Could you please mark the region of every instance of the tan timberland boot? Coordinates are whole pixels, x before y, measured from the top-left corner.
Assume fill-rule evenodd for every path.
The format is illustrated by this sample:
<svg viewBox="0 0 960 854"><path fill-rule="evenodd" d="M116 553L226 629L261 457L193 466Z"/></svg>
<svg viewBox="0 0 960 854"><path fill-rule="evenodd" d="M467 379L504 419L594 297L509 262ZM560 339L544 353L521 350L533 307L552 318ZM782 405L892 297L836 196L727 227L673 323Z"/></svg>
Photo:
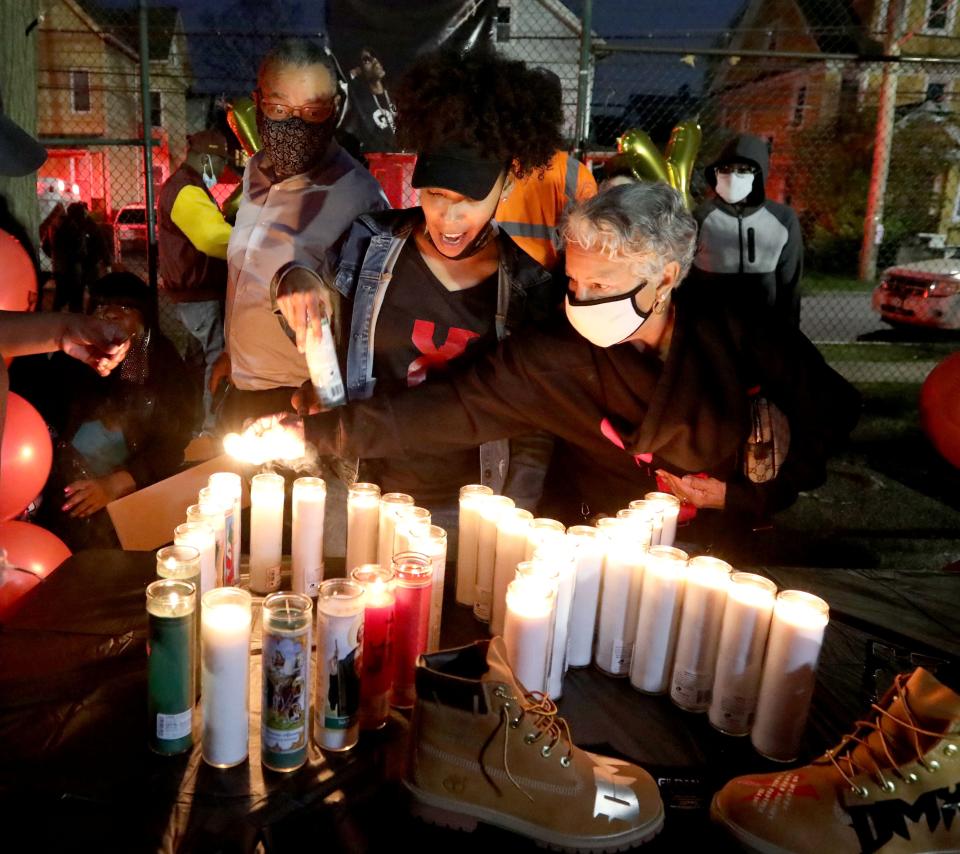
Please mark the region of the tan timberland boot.
<svg viewBox="0 0 960 854"><path fill-rule="evenodd" d="M526 692L508 665L503 639L499 638L420 657L416 675L417 701L412 719L410 757L405 783L414 797L414 812L432 823L472 831L481 822L507 829L550 847L570 851L621 851L650 840L663 826L664 810L655 781L643 769L624 761L590 754L573 745L566 722L558 716L555 704L542 694Z"/></svg>
<svg viewBox="0 0 960 854"><path fill-rule="evenodd" d="M851 852L894 854L960 851L960 697L922 668L900 676L882 702L873 706L873 719L855 723L855 731L809 766L763 775L739 777L727 784L713 799L712 814L746 850L768 854L793 851L797 854L845 854Z"/></svg>

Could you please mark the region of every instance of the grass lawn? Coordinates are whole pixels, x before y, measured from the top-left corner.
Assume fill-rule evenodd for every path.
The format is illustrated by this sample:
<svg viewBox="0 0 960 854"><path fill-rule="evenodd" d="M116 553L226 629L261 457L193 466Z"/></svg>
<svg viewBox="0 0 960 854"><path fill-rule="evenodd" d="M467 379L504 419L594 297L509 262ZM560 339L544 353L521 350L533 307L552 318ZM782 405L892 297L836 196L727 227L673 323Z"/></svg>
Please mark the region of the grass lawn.
<svg viewBox="0 0 960 854"><path fill-rule="evenodd" d="M801 287L802 294L809 294L829 292L869 292L873 290L875 282L864 282L852 276L830 274L813 271L805 271L802 278Z"/></svg>

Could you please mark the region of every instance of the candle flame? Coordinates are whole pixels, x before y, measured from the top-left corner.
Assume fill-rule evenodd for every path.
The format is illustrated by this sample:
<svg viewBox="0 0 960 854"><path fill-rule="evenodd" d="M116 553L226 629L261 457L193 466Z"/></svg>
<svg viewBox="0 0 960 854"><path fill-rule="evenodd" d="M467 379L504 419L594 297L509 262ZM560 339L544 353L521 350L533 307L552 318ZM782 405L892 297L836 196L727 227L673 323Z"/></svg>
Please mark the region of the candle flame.
<svg viewBox="0 0 960 854"><path fill-rule="evenodd" d="M294 430L287 428L280 424L274 424L264 430L256 423L242 434L232 433L225 434L223 442L225 451L236 459L250 464L259 465L275 460L290 461L302 458L305 454L305 446Z"/></svg>

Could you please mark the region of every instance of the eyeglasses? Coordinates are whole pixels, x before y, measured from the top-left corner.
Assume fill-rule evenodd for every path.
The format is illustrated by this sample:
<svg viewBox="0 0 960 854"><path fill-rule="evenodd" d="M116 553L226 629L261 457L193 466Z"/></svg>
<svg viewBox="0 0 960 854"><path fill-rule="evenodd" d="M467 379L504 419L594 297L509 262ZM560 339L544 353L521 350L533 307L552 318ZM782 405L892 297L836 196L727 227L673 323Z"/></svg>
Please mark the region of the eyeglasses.
<svg viewBox="0 0 960 854"><path fill-rule="evenodd" d="M312 124L324 122L333 114L335 107L335 101L334 97L322 102L296 106L260 100L261 95L257 91L259 108L268 119L276 121L285 121L294 116L301 118L304 122Z"/></svg>
<svg viewBox="0 0 960 854"><path fill-rule="evenodd" d="M729 164L724 164L716 167L716 173L721 174L752 175L756 174L757 170L754 166L743 163L733 163Z"/></svg>

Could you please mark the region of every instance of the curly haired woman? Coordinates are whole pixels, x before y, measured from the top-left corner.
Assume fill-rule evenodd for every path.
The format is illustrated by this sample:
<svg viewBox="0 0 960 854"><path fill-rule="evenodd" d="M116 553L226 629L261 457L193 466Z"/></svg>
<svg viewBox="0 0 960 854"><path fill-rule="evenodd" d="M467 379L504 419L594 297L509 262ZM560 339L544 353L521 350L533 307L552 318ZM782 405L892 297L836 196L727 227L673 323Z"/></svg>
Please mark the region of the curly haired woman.
<svg viewBox="0 0 960 854"><path fill-rule="evenodd" d="M548 80L524 64L485 51L462 54L446 52L423 57L407 72L396 93L399 142L419 154L411 183L420 191L421 207L365 214L355 222L341 251L334 289L346 300L343 312L348 397L353 400L417 385L434 377L454 375L524 324L546 320L563 296L547 272L515 245L493 220L499 200L509 193L515 179L544 168L560 144L561 111L547 95ZM476 450L439 454L426 450L418 456L375 461L364 467L364 477L380 484L383 490L407 492L433 511L435 524L455 528L458 488L478 480L514 498L519 506L535 506L550 449L549 440L529 437L509 442L492 442ZM329 309L330 293L279 293L278 305L292 327L303 332L320 299Z"/></svg>

